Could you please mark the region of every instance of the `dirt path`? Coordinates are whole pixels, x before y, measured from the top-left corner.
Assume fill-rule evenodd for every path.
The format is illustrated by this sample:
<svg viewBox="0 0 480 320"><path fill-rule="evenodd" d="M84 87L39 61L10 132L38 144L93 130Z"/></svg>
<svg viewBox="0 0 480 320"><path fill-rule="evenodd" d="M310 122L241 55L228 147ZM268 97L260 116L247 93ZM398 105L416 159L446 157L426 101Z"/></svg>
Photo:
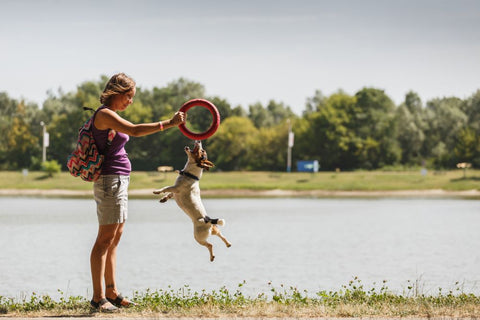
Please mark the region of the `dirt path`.
<svg viewBox="0 0 480 320"><path fill-rule="evenodd" d="M202 190L202 196L211 197L415 197L419 198L426 197L440 197L438 198L448 197L480 198L480 190L452 191L447 191L438 189L430 190L408 190L386 191L343 191L311 190L302 191L294 190L271 190L221 189L219 190ZM38 196L61 197L86 197L94 195L91 190L81 190L81 191L57 189L44 190L38 189L0 189L0 196ZM129 195L133 197L155 197L152 193L153 189L133 189L129 191Z"/></svg>
<svg viewBox="0 0 480 320"><path fill-rule="evenodd" d="M272 320L274 319L291 320L298 319L321 320L364 320L368 319L381 320L398 320L399 318L387 318L383 317L365 318L333 318L329 317L321 318L305 318L289 317L285 318L253 317L249 317L245 318L241 317L235 317L227 318L223 317L219 318L187 317L178 318L162 317L148 317L144 318L140 316L136 317L137 316L132 315L132 317L117 317L110 315L99 315L95 317L81 317L82 320L110 319L123 320L141 319L154 320L162 319L171 320L216 320L220 319L225 320L259 320L268 319ZM33 320L31 319L40 320L72 320L72 317L64 317L26 318L4 317L0 315L0 319L5 320ZM414 317L412 318L400 318L405 320L436 320L459 319L450 317L426 318Z"/></svg>

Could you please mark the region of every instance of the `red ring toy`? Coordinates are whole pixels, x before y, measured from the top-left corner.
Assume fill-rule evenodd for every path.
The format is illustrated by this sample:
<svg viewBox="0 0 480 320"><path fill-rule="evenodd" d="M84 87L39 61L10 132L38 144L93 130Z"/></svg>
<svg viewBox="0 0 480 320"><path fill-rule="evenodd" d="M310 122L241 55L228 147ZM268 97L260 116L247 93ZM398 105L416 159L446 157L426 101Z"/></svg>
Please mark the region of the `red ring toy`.
<svg viewBox="0 0 480 320"><path fill-rule="evenodd" d="M217 109L214 104L207 100L201 99L193 99L183 104L179 111L186 113L189 109L196 106L200 106L208 109L212 115L213 119L210 128L206 131L202 133L196 133L191 131L183 124L179 125L180 131L187 137L193 140L204 140L208 138L214 134L217 130L219 126L220 122L220 115Z"/></svg>

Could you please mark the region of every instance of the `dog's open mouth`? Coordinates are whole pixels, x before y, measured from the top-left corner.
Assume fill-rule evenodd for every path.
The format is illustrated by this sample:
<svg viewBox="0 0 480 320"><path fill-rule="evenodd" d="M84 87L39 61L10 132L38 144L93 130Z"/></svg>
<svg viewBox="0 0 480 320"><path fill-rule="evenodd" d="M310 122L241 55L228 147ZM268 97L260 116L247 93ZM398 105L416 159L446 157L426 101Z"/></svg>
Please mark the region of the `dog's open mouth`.
<svg viewBox="0 0 480 320"><path fill-rule="evenodd" d="M201 141L196 140L195 143L194 147L192 150L187 146L185 147L185 151L190 152L190 154L196 162L197 166L203 169L209 170L210 168L214 167L214 164L210 161L208 160L208 156L206 150L203 149Z"/></svg>

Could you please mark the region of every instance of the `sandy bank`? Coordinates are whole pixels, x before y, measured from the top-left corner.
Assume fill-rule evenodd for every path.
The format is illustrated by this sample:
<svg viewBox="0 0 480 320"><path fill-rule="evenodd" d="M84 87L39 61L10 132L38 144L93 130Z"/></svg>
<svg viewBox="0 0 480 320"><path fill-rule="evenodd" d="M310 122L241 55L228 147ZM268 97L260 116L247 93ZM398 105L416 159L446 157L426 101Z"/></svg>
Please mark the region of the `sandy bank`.
<svg viewBox="0 0 480 320"><path fill-rule="evenodd" d="M266 319L291 320L299 319L320 320L342 320L346 319L351 320L363 320L367 319L384 320L398 320L398 317L364 317L360 318L356 317L341 318L333 317L279 317L271 317L267 316L255 317L243 317L231 316L218 318L196 317L170 317L161 315L157 317L147 317L141 315L143 314L124 316L114 316L106 314L107 315L102 315L89 317L79 316L84 320L109 319L126 320L137 319L156 320L160 319L177 320L216 320L220 319L227 320L262 320ZM69 320L73 318L68 316L62 317L63 316L55 317L5 317L0 315L0 319L11 320L29 320L33 318L47 320ZM423 320L428 319L435 320L458 319L462 318L444 317L420 317L407 317L402 319L411 320Z"/></svg>
<svg viewBox="0 0 480 320"><path fill-rule="evenodd" d="M237 189L221 189L217 190L202 190L202 197L220 197L224 198L231 197L306 197L316 197L320 198L337 197L398 197L421 198L429 197L448 198L452 197L467 198L480 198L480 190L450 191L437 189L431 190L406 190L384 191L340 191L318 190L306 190L302 191L296 190L259 190ZM29 196L52 197L86 197L93 196L92 190L74 190L52 189L48 190L34 189L0 189L0 196ZM132 189L128 192L132 198L139 197L151 197L153 198L158 197L152 194L153 189Z"/></svg>

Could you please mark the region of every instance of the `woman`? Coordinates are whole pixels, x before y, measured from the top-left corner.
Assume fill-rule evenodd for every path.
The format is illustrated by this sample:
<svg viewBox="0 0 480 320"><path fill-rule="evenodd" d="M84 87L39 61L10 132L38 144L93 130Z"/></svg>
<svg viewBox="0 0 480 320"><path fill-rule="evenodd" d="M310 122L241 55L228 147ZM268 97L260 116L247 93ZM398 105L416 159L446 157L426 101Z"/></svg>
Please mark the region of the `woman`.
<svg viewBox="0 0 480 320"><path fill-rule="evenodd" d="M134 304L121 296L117 288L115 279L116 257L116 252L124 227L127 216L128 188L131 165L124 147L130 136L144 136L177 126L185 122L185 113L177 112L171 119L155 123L133 124L119 116L117 112L125 110L132 102L136 92L135 81L122 72L113 76L108 82L99 100L103 105L96 111L94 120L93 133L99 151L105 155L101 176L94 184L94 195L97 206L97 213L99 224L98 236L92 250L90 259L93 288L93 297L90 304L99 311L112 312L121 307L128 307ZM107 139L110 129L115 130L116 134L110 145L107 147ZM105 280L106 290L102 287Z"/></svg>

